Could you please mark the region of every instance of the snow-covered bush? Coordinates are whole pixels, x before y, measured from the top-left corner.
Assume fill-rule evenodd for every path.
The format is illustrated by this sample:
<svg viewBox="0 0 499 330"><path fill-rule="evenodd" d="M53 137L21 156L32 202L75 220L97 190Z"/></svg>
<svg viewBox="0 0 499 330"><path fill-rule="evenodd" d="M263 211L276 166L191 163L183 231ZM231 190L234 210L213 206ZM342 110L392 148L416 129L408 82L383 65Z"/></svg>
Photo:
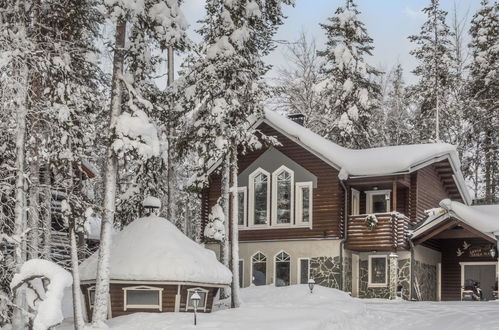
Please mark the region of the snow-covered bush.
<svg viewBox="0 0 499 330"><path fill-rule="evenodd" d="M25 262L22 266L19 273L15 274L10 285L13 292L26 283L29 308L33 311L32 330L46 330L61 323L63 319L63 315L61 305L64 293L64 288L72 286L72 278L71 274L60 266L50 261L38 259L32 259Z"/></svg>
<svg viewBox="0 0 499 330"><path fill-rule="evenodd" d="M213 206L208 218L209 220L208 224L206 225L204 233L205 237L211 238L220 241L224 239L226 234L224 225L225 221L225 218L222 207L218 203Z"/></svg>

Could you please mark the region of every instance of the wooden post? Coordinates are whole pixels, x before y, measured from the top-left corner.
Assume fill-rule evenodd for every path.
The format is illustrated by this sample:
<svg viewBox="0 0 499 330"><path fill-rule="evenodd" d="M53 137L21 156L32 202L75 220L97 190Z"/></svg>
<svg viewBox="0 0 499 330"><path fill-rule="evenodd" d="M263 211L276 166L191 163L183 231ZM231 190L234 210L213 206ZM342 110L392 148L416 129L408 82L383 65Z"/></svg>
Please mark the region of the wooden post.
<svg viewBox="0 0 499 330"><path fill-rule="evenodd" d="M395 181L393 181L392 186L392 212L396 212L397 208L397 182Z"/></svg>

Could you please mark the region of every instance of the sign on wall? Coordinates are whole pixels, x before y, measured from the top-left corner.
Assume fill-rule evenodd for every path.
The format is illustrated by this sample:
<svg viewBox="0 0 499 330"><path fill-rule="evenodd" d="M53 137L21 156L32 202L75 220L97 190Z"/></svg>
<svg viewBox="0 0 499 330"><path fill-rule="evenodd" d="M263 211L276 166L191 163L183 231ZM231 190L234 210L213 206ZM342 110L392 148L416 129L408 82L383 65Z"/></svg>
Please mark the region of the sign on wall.
<svg viewBox="0 0 499 330"><path fill-rule="evenodd" d="M474 245L470 244L465 241L464 240L462 246L456 250L457 257L472 257L470 258L477 257L475 258L482 257L489 257L494 258L496 254L496 250L495 246L491 244L483 245Z"/></svg>

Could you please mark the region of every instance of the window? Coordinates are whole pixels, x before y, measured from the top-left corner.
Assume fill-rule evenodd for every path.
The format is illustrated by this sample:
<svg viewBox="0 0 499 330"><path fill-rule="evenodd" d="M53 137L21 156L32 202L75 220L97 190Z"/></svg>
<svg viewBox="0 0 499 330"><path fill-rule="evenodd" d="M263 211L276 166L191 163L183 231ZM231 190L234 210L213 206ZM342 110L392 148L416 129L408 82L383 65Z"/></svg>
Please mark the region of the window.
<svg viewBox="0 0 499 330"><path fill-rule="evenodd" d="M249 176L249 192L250 196L249 200L250 218L250 225L258 226L269 225L269 215L270 197L269 190L270 180L269 173L260 168L259 168Z"/></svg>
<svg viewBox="0 0 499 330"><path fill-rule="evenodd" d="M243 286L244 280L243 282L244 268L244 262L243 260L239 260L239 287L242 288Z"/></svg>
<svg viewBox="0 0 499 330"><path fill-rule="evenodd" d="M286 252L281 252L275 256L275 286L288 286L290 283L290 257Z"/></svg>
<svg viewBox="0 0 499 330"><path fill-rule="evenodd" d="M187 291L188 302L186 306L186 311L190 310L194 310L194 306L191 298L194 293L197 292L201 299L200 300L197 309L199 311L205 311L206 309L208 294L208 290L201 288L197 287L199 288L192 288L187 290Z"/></svg>
<svg viewBox="0 0 499 330"><path fill-rule="evenodd" d="M124 294L124 308L125 312L128 308L153 309L158 309L160 312L162 309L162 293L163 289L154 287L144 286L136 286L134 287L129 287L123 288Z"/></svg>
<svg viewBox="0 0 499 330"><path fill-rule="evenodd" d="M390 211L390 194L391 190L374 190L372 191L366 191L366 213L370 214L373 213L385 213Z"/></svg>
<svg viewBox="0 0 499 330"><path fill-rule="evenodd" d="M351 215L359 215L360 213L360 193L359 191L355 189L351 189L352 196L351 201Z"/></svg>
<svg viewBox="0 0 499 330"><path fill-rule="evenodd" d="M95 286L91 286L93 287L89 287L87 290L88 295L89 303L90 308L92 309L94 305L95 295Z"/></svg>
<svg viewBox="0 0 499 330"><path fill-rule="evenodd" d="M252 257L252 283L257 286L266 284L266 256L259 252Z"/></svg>
<svg viewBox="0 0 499 330"><path fill-rule="evenodd" d="M310 277L310 259L306 258L300 258L299 261L299 283L302 284L307 284Z"/></svg>
<svg viewBox="0 0 499 330"><path fill-rule="evenodd" d="M247 221L247 191L246 187L239 187L238 190L237 203L238 201L238 225L241 226L245 226Z"/></svg>
<svg viewBox="0 0 499 330"><path fill-rule="evenodd" d="M312 189L313 185L312 182L303 182L301 183L296 183L296 225L302 225L311 226L312 214Z"/></svg>
<svg viewBox="0 0 499 330"><path fill-rule="evenodd" d="M293 202L294 186L293 179L294 175L293 172L284 166L282 166L274 172L272 176L273 180L273 224L278 225L291 225L293 222Z"/></svg>
<svg viewBox="0 0 499 330"><path fill-rule="evenodd" d="M369 256L368 269L368 286L373 287L383 287L387 285L387 256L376 256L372 255Z"/></svg>

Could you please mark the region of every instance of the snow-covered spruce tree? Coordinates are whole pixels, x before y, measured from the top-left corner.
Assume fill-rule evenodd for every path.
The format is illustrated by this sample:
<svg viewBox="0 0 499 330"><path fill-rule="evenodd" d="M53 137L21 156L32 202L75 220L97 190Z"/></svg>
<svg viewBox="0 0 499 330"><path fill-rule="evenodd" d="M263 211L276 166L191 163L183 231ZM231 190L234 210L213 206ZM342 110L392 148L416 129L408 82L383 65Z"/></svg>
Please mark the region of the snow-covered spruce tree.
<svg viewBox="0 0 499 330"><path fill-rule="evenodd" d="M446 21L447 12L439 8L439 0L431 0L429 6L422 9L423 13L427 15L427 20L421 27L420 34L408 37L410 41L416 44L416 48L410 52L417 59L419 63L413 72L419 79L418 83L413 87L411 93L417 107L413 118L414 122L415 132L418 136L418 142L425 142L429 140L449 141L450 131L456 126L455 120L457 120L449 104L451 90L455 77L452 72L453 54L451 40L451 33Z"/></svg>
<svg viewBox="0 0 499 330"><path fill-rule="evenodd" d="M285 112L289 114L300 114L305 115L304 126L310 129L314 132L320 135L325 135L330 122L330 118L324 116L324 108L320 93L318 88L321 77L319 70L319 58L317 55L315 40L309 40L303 32L299 39L287 47L287 54L290 65L287 67L277 68L278 75L275 82L274 92L277 98L276 100L272 102L276 110Z"/></svg>
<svg viewBox="0 0 499 330"><path fill-rule="evenodd" d="M410 115L410 102L408 98L405 83L403 77L403 71L402 67L399 63L394 69L389 72L388 77L388 84L385 98L383 101L383 107L386 116L384 129L385 145L395 145L408 144L412 142L412 135Z"/></svg>
<svg viewBox="0 0 499 330"><path fill-rule="evenodd" d="M470 147L465 155L465 162L468 166L464 171L473 178L473 172L477 175L474 179L476 192L489 203L496 202L499 198L499 105L498 97L499 93L499 3L482 0L480 9L474 16L471 23L470 32L472 39L470 45L472 59L469 66L470 76L467 88L471 102L471 106L467 108L466 117L469 124L466 136ZM481 171L483 178L477 177Z"/></svg>
<svg viewBox="0 0 499 330"><path fill-rule="evenodd" d="M94 326L102 325L107 316L107 311L109 284L109 252L111 240L110 232L116 209L117 176L120 165L129 160L141 166L149 160L160 155L160 143L158 139L157 127L149 115L162 110L152 102L150 93L152 69L157 62L155 57L151 55L151 44L180 47L185 37L185 26L183 18L178 8L179 0L121 1L106 1L109 17L117 27L113 46L114 52L110 112L110 120L105 170L103 212L94 308L92 322ZM126 45L127 31L129 31L129 41ZM125 64L130 71L125 72Z"/></svg>
<svg viewBox="0 0 499 330"><path fill-rule="evenodd" d="M181 92L179 105L189 112L187 116L190 120L189 131L185 133L185 139L199 156L199 179L203 182L206 178L205 171L212 160L223 159L222 168L222 194L224 217L228 219L228 208L231 199L235 210L237 203L237 154L260 145L258 132L252 127L253 120L263 115L262 102L265 96L265 87L261 79L268 69L261 59L273 48L272 37L283 19L282 5L292 3L287 0L260 1L232 0L209 0L206 5L207 15L199 32L204 38L199 56L190 60L190 66L184 77L180 79L176 88ZM232 239L231 262L233 275L232 296L232 305L236 308L239 304L238 243L237 234L238 228L236 211L231 218L231 235ZM225 239L224 260L228 264L228 243Z"/></svg>
<svg viewBox="0 0 499 330"><path fill-rule="evenodd" d="M359 18L360 12L353 0L346 0L345 5L337 9L334 16L328 19L328 23L320 25L325 30L327 39L325 49L318 52L319 56L322 57L321 68L323 79L317 88L321 90L322 99L325 107L323 116L328 121L327 125L329 129L324 136L346 147L360 148L371 147L381 144L381 135L383 114L379 107L381 96L380 85L375 81L381 73L373 67L366 63L366 57L372 54L374 48L372 45L373 41L369 36L363 23Z"/></svg>

